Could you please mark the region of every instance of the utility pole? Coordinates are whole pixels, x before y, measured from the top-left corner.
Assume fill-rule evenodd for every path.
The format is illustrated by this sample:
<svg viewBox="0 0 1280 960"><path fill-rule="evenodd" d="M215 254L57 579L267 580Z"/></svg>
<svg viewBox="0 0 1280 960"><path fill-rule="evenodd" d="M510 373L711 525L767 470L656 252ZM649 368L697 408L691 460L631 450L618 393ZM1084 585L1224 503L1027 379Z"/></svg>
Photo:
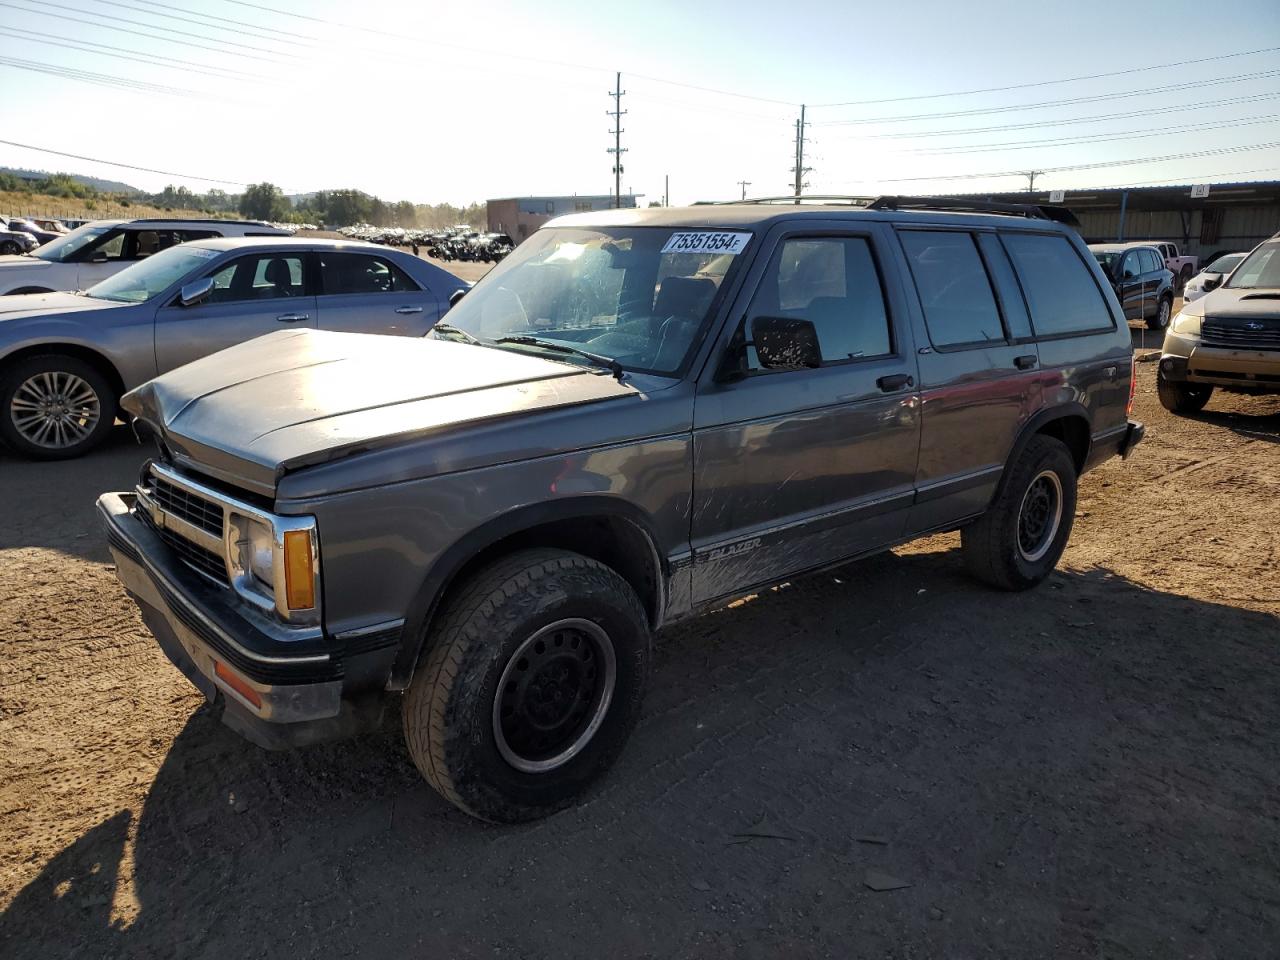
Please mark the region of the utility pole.
<svg viewBox="0 0 1280 960"><path fill-rule="evenodd" d="M664 184L663 207L669 207L669 173L664 176Z"/></svg>
<svg viewBox="0 0 1280 960"><path fill-rule="evenodd" d="M792 169L795 175L794 180L794 194L798 203L804 187L809 186L804 181L804 175L813 169L804 165L804 152L806 123L805 118L805 105L802 104L800 117L796 122L795 145L795 164Z"/></svg>
<svg viewBox="0 0 1280 960"><path fill-rule="evenodd" d="M741 199L746 200L746 187L752 185L752 182L746 181L737 181L736 183L742 188Z"/></svg>
<svg viewBox="0 0 1280 960"><path fill-rule="evenodd" d="M1028 186L1027 191L1030 193L1034 193L1034 186L1036 177L1042 174L1044 171L1030 170L1024 174L1028 179Z"/></svg>
<svg viewBox="0 0 1280 960"><path fill-rule="evenodd" d="M614 136L615 144L606 150L613 155L613 171L615 175L615 189L614 208L621 208L621 200L620 183L623 170L622 155L627 150L621 147L621 135L624 131L621 125L621 118L627 111L621 109L621 98L627 93L621 89L621 75L619 71L616 75L616 89L608 94L614 101L614 109L606 113L614 118L614 128L610 131Z"/></svg>

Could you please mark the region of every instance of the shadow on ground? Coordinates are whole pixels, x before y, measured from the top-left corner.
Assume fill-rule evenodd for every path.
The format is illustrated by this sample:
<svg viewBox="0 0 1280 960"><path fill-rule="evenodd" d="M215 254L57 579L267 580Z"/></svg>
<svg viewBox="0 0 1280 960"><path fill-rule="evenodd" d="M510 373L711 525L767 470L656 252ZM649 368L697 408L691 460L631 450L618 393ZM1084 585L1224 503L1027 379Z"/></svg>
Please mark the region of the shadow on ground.
<svg viewBox="0 0 1280 960"><path fill-rule="evenodd" d="M1275 618L1143 588L1101 569L1059 574L1033 593L1012 595L983 590L964 577L954 548L875 559L780 589L663 634L644 719L618 766L583 804L537 825L502 829L473 822L431 794L405 756L394 717L382 734L299 752L271 755L240 741L201 708L176 739L146 798L132 839L129 811L109 818L59 854L0 917L0 953L9 958L104 956L775 956L779 955L1249 957L1271 954L1280 924L1280 777ZM870 869L911 886L878 894L865 885ZM113 921L112 899L139 905L130 922Z"/></svg>

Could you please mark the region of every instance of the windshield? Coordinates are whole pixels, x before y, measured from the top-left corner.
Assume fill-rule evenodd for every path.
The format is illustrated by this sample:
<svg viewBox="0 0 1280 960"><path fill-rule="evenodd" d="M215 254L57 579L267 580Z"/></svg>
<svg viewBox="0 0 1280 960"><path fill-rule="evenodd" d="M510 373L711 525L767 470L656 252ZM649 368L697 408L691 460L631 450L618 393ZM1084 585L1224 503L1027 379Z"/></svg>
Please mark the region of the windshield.
<svg viewBox="0 0 1280 960"><path fill-rule="evenodd" d="M110 225L86 225L70 233L50 241L33 252L32 256L55 262L64 262L76 253L114 228Z"/></svg>
<svg viewBox="0 0 1280 960"><path fill-rule="evenodd" d="M435 336L468 338L505 349L539 351L530 338L612 359L628 370L669 375L679 371L696 342L718 292L751 235L743 231L702 231L633 227L563 228L541 229L521 245L448 312ZM591 362L562 350L547 354L571 362ZM506 338L519 338L520 342L496 342Z"/></svg>
<svg viewBox="0 0 1280 960"><path fill-rule="evenodd" d="M218 252L194 246L178 245L159 252L124 269L87 290L86 295L95 298L119 302L138 303L144 302L161 293L188 274L199 269L218 256Z"/></svg>
<svg viewBox="0 0 1280 960"><path fill-rule="evenodd" d="M1235 270L1225 285L1230 288L1280 288L1280 241L1270 241L1259 246Z"/></svg>
<svg viewBox="0 0 1280 960"><path fill-rule="evenodd" d="M1229 273L1245 258L1246 254L1241 253L1237 254L1230 254L1222 256L1216 259L1208 266L1204 268L1204 272L1208 273L1221 274Z"/></svg>
<svg viewBox="0 0 1280 960"><path fill-rule="evenodd" d="M1112 272L1117 263L1123 255L1123 251L1091 251L1095 258L1108 273Z"/></svg>

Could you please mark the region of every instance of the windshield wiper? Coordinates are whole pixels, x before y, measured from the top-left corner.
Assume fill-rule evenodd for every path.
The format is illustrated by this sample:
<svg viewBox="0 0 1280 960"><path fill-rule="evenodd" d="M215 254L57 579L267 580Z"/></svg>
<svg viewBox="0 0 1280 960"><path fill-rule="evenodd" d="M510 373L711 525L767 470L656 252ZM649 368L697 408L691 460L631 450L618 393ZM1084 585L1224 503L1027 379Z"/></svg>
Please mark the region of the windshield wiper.
<svg viewBox="0 0 1280 960"><path fill-rule="evenodd" d="M456 336L462 338L465 342L477 345L485 345L483 341L466 331L450 324L442 322L438 322L432 328L430 332L434 334L439 333L449 336Z"/></svg>
<svg viewBox="0 0 1280 960"><path fill-rule="evenodd" d="M520 345L533 346L558 352L574 354L582 357L599 367L609 370L616 379L621 383L624 371L621 365L616 359L597 354L554 341L545 340L534 336L521 335L498 338L492 342L497 344L508 343Z"/></svg>

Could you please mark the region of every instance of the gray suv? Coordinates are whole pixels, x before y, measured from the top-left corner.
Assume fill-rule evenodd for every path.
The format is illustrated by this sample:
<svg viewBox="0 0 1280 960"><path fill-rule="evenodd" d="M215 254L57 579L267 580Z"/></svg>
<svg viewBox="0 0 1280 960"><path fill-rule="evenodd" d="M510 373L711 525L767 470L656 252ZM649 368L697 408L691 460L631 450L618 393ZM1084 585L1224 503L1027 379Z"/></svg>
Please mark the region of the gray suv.
<svg viewBox="0 0 1280 960"><path fill-rule="evenodd" d="M305 330L277 333L194 362L130 392L123 405L156 432L159 450L133 490L99 499L119 577L168 656L244 736L267 747L294 746L370 728L400 692L405 738L415 765L443 796L475 816L510 823L564 807L613 762L639 715L656 629L767 585L864 556L933 532L961 529L964 561L979 579L1007 591L1034 587L1055 567L1072 528L1078 476L1109 457L1128 454L1144 431L1128 419L1133 371L1128 326L1109 283L1077 234L1028 207L884 198L868 203L750 203L582 214L555 220L521 244L420 341Z"/></svg>

